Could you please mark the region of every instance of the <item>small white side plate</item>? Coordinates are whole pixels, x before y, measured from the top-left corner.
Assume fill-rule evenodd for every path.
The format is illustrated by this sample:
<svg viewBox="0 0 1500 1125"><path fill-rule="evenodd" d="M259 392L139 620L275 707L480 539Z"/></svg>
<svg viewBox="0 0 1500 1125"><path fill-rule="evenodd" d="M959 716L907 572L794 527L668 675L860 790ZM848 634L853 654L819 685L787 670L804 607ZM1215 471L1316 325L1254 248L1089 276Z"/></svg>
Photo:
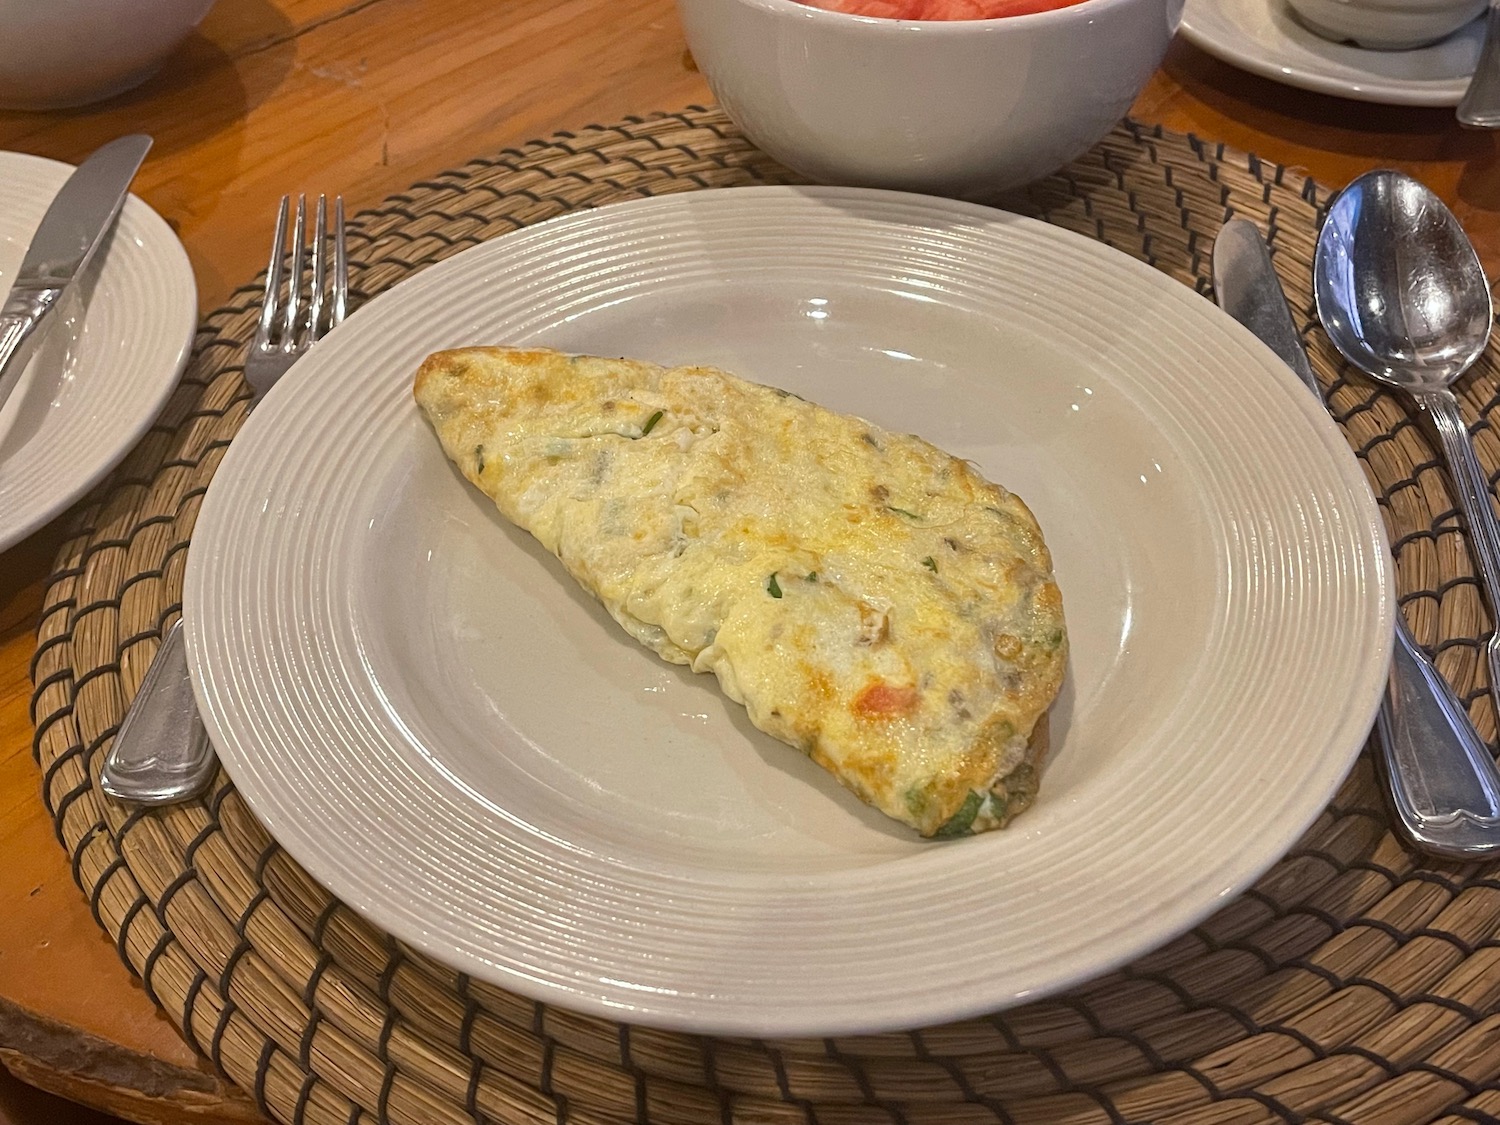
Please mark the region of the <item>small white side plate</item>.
<svg viewBox="0 0 1500 1125"><path fill-rule="evenodd" d="M133 195L127 198L116 227L80 282L53 312L18 386L0 413L0 552L10 547L61 513L118 464L151 425L176 384L189 355L197 317L197 291L187 255L172 230L149 206ZM0 295L9 290L32 237L53 197L73 170L68 164L28 155L0 151Z"/></svg>
<svg viewBox="0 0 1500 1125"><path fill-rule="evenodd" d="M1180 33L1197 47L1231 65L1294 87L1371 103L1436 107L1456 106L1462 98L1478 60L1483 38L1484 19L1476 20L1443 41L1427 47L1403 51L1375 51L1322 39L1298 22L1284 0L1187 0Z"/></svg>

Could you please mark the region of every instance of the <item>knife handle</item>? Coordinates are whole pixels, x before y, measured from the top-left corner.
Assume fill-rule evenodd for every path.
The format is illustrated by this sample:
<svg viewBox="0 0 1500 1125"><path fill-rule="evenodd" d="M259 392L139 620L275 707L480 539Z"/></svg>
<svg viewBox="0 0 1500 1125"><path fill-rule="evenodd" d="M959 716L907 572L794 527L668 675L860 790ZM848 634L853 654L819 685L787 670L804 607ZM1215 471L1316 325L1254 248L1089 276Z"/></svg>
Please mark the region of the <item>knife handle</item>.
<svg viewBox="0 0 1500 1125"><path fill-rule="evenodd" d="M23 345L46 313L55 305L62 292L60 288L25 288L17 287L12 289L0 311L0 409L19 381L24 366Z"/></svg>

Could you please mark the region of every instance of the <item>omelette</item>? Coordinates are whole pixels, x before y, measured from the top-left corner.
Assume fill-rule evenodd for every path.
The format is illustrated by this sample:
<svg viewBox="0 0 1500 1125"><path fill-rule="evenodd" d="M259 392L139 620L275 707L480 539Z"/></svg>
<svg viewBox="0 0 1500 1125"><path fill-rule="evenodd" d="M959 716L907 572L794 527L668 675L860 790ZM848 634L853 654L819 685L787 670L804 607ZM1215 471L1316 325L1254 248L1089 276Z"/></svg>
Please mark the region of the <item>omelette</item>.
<svg viewBox="0 0 1500 1125"><path fill-rule="evenodd" d="M1040 528L1023 501L922 439L897 433L711 368L573 355L540 348L473 347L432 354L416 373L414 394L452 463L509 518L540 541L632 637L668 661L710 673L759 729L807 754L860 799L928 837L948 838L1001 827L1034 800L1047 739L1047 713L1062 684L1068 649L1061 597Z"/></svg>

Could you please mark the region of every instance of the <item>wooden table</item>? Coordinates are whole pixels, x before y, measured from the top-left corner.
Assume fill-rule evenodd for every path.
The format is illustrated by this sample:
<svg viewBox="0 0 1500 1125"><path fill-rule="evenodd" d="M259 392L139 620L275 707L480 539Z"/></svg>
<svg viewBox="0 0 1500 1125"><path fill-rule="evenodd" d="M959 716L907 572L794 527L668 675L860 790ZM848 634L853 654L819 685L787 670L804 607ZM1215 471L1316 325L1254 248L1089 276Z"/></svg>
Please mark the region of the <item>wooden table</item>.
<svg viewBox="0 0 1500 1125"><path fill-rule="evenodd" d="M709 101L708 89L688 61L671 0L223 0L159 77L137 91L92 109L33 115L0 112L0 147L74 161L116 134L146 130L158 139L135 187L178 231L194 264L204 311L217 306L261 265L272 204L286 190L341 192L355 209L471 157L560 129ZM151 1004L92 920L39 798L39 774L32 761L28 671L45 577L61 535L61 520L0 557L0 935L0 1059L19 1079L78 1101L141 1122L260 1120L250 1100L218 1079ZM1500 177L1494 135L1461 131L1447 111L1374 107L1301 93L1240 73L1178 42L1134 109L1137 118L1232 144L1337 184L1373 166L1397 166L1422 177L1448 201L1473 233L1492 274L1500 269ZM61 1122L53 1104L0 1096L0 1122Z"/></svg>

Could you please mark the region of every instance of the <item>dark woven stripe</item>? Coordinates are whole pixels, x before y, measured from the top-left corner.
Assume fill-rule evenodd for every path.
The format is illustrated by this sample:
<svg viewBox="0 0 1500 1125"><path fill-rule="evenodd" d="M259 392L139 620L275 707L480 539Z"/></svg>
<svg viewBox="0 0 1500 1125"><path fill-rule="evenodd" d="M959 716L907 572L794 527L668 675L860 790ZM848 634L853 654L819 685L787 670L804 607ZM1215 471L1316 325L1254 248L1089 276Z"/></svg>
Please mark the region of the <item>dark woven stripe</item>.
<svg viewBox="0 0 1500 1125"><path fill-rule="evenodd" d="M554 1102L556 1125L566 1125L568 1114L568 1099L553 1089L552 1073L555 1056L556 1043L548 1037L544 1043L541 1075L539 1081L539 1088L542 1094Z"/></svg>
<svg viewBox="0 0 1500 1125"><path fill-rule="evenodd" d="M208 1056L219 1075L227 1081L232 1081L223 1063L221 1053L223 1037L236 1010L234 1002L226 995L222 997L224 1002L208 1047Z"/></svg>
<svg viewBox="0 0 1500 1125"><path fill-rule="evenodd" d="M792 1092L784 1058L780 1050L771 1044L763 1042L760 1045L772 1063L778 1087L783 1101L796 1106L803 1112L807 1125L818 1125L818 1119L814 1105L809 1099L796 1096Z"/></svg>
<svg viewBox="0 0 1500 1125"><path fill-rule="evenodd" d="M174 939L171 930L166 930L160 936L145 960L140 976L145 991L155 1007L166 1008L155 988L153 980L153 976L156 964L159 959L173 943Z"/></svg>
<svg viewBox="0 0 1500 1125"><path fill-rule="evenodd" d="M261 1113L271 1119L274 1115L266 1099L265 1084L275 1049L275 1043L267 1037L257 1060L252 1090L254 1099Z"/></svg>
<svg viewBox="0 0 1500 1125"><path fill-rule="evenodd" d="M622 1067L630 1074L634 1085L635 1113L635 1121L641 1125L647 1125L649 1118L647 1099L647 1076L635 1063L631 1055L630 1040L630 1025L622 1022L617 1025L617 1033Z"/></svg>
<svg viewBox="0 0 1500 1125"><path fill-rule="evenodd" d="M331 898L316 918L311 936L312 941L315 946L322 947L324 943L324 933L329 922L341 905L338 900Z"/></svg>
<svg viewBox="0 0 1500 1125"><path fill-rule="evenodd" d="M317 1079L313 1073L306 1073L301 1084L291 1119L291 1125L305 1125L307 1106Z"/></svg>
<svg viewBox="0 0 1500 1125"><path fill-rule="evenodd" d="M482 1121L482 1116L478 1108L477 1101L479 1087L483 1070L483 1066L478 1058L470 1057L470 1073L465 1093L464 1104L466 1113L477 1123Z"/></svg>
<svg viewBox="0 0 1500 1125"><path fill-rule="evenodd" d="M134 920L141 910L149 905L148 901L144 895L139 895L127 910L121 921L115 944L117 954L122 962L134 972L127 951L130 928Z"/></svg>
<svg viewBox="0 0 1500 1125"><path fill-rule="evenodd" d="M264 888L265 880L265 873L270 861L280 850L279 846L273 840L262 851L257 858L254 868L254 875L256 883Z"/></svg>
<svg viewBox="0 0 1500 1125"><path fill-rule="evenodd" d="M138 822L152 813L152 809L148 806L138 803L127 815L113 835L115 848L123 853L123 845L130 832Z"/></svg>
<svg viewBox="0 0 1500 1125"><path fill-rule="evenodd" d="M263 885L249 902L235 923L235 931L242 940L247 940L246 927L259 906L269 898L269 892Z"/></svg>
<svg viewBox="0 0 1500 1125"><path fill-rule="evenodd" d="M467 973L460 973L456 982L456 990L464 1002L464 1013L459 1030L458 1045L460 1052L473 1059L472 1036L474 1023L480 1011L480 1005L469 991L469 977Z"/></svg>
<svg viewBox="0 0 1500 1125"><path fill-rule="evenodd" d="M73 716L73 706L71 702L46 717L37 725L32 742L32 759L39 767L41 763L41 753L43 742L52 726Z"/></svg>
<svg viewBox="0 0 1500 1125"><path fill-rule="evenodd" d="M1464 1076L1456 1072L1424 1060L1411 1065L1408 1069L1409 1072L1423 1072L1431 1074L1462 1089L1467 1097L1473 1098L1484 1088Z"/></svg>
<svg viewBox="0 0 1500 1125"><path fill-rule="evenodd" d="M101 929L105 928L100 905L102 896L106 887L115 874L126 866L124 859L117 856L108 863L95 882L92 888L87 891L90 911L96 923ZM82 887L81 861L86 851L86 843L74 852L71 863L74 882ZM101 823L95 829L91 836L103 828Z"/></svg>
<svg viewBox="0 0 1500 1125"><path fill-rule="evenodd" d="M322 1012L313 1007L309 1012L307 1022L299 1040L297 1058L300 1066L305 1070L311 1070L311 1054L318 1029L323 1019Z"/></svg>
<svg viewBox="0 0 1500 1125"><path fill-rule="evenodd" d="M706 1085L711 1094L717 1099L720 1112L720 1125L734 1125L734 1115L730 1095L721 1084L718 1077L713 1040L705 1036L699 1036L698 1041Z"/></svg>
<svg viewBox="0 0 1500 1125"><path fill-rule="evenodd" d="M823 1042L828 1057L841 1064L854 1080L860 1091L862 1101L867 1105L879 1108L886 1113L894 1125L907 1125L906 1115L899 1105L887 1099L882 1099L878 1097L864 1065L857 1056L846 1054L840 1049L835 1039L829 1038Z"/></svg>
<svg viewBox="0 0 1500 1125"><path fill-rule="evenodd" d="M218 988L221 994L228 998L233 981L233 974L240 960L253 949L249 942L242 939L236 946L227 959L218 982Z"/></svg>
<svg viewBox="0 0 1500 1125"><path fill-rule="evenodd" d="M184 999L184 1013L181 1025L186 1035L193 1044L202 1050L202 1043L195 1030L193 1022L197 997L207 980L206 974L201 970L196 971L192 982Z"/></svg>
<svg viewBox="0 0 1500 1125"><path fill-rule="evenodd" d="M63 826L65 822L68 810L74 802L87 793L91 792L91 783L86 777L63 795L58 801L53 812L55 820L55 835L63 846L67 846L63 833ZM46 792L51 792L49 786ZM74 754L70 749L69 754Z"/></svg>

